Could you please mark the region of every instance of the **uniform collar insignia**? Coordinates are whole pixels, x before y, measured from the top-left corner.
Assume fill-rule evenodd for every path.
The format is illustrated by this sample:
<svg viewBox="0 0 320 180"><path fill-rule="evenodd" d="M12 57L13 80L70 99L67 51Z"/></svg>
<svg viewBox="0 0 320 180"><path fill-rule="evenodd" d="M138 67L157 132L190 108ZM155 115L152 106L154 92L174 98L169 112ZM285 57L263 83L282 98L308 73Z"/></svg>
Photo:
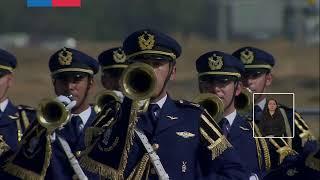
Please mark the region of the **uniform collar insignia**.
<svg viewBox="0 0 320 180"><path fill-rule="evenodd" d="M69 51L65 48L64 48L59 52L58 56L59 56L58 58L60 66L61 65L71 65L72 59L72 52Z"/></svg>
<svg viewBox="0 0 320 180"><path fill-rule="evenodd" d="M185 131L181 132L176 132L177 135L187 139L188 138L194 137L195 135L195 134Z"/></svg>
<svg viewBox="0 0 320 180"><path fill-rule="evenodd" d="M16 116L9 115L7 116L13 120L15 120L19 118L20 117Z"/></svg>
<svg viewBox="0 0 320 180"><path fill-rule="evenodd" d="M191 102L190 104L195 106L196 107L200 107L200 104L195 103Z"/></svg>
<svg viewBox="0 0 320 180"><path fill-rule="evenodd" d="M208 64L211 70L218 70L222 69L223 63L223 58L222 56L218 56L215 54L212 55L212 56L208 58Z"/></svg>
<svg viewBox="0 0 320 180"><path fill-rule="evenodd" d="M169 116L169 115L165 117L169 118L171 120L177 120L179 118L177 117Z"/></svg>
<svg viewBox="0 0 320 180"><path fill-rule="evenodd" d="M245 131L249 131L249 129L241 126L239 126L239 128Z"/></svg>

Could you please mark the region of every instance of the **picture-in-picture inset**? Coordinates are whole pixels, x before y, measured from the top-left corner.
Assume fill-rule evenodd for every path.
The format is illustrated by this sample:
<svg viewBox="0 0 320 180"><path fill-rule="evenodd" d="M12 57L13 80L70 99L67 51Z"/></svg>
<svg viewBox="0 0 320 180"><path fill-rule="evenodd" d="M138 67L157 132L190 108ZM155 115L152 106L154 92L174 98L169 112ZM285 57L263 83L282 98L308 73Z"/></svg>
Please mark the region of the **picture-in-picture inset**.
<svg viewBox="0 0 320 180"><path fill-rule="evenodd" d="M294 93L253 93L253 121L258 129L259 127L260 134L253 133L255 138L270 138L268 137L277 138L294 138ZM263 95L261 94L265 94L266 98L259 102L254 102L255 99L259 99L258 96Z"/></svg>

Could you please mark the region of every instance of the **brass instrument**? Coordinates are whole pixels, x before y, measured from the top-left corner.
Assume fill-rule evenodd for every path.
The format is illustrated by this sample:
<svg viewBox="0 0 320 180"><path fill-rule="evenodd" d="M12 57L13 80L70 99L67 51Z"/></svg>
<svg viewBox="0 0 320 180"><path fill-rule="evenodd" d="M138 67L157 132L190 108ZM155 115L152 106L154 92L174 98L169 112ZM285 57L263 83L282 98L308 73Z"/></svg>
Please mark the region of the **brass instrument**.
<svg viewBox="0 0 320 180"><path fill-rule="evenodd" d="M199 104L206 109L216 122L219 122L223 116L224 108L224 106L222 100L217 96L213 94L209 93L203 93L199 95L193 100L193 101Z"/></svg>
<svg viewBox="0 0 320 180"><path fill-rule="evenodd" d="M151 97L155 88L156 82L156 77L154 71L152 67L144 63L134 63L127 67L124 71L122 76L120 85L121 85L122 90L123 94L133 100L142 100L147 99Z"/></svg>
<svg viewBox="0 0 320 180"><path fill-rule="evenodd" d="M60 127L69 121L70 114L65 105L57 100L49 99L43 99L39 104L37 108L36 114L37 122L31 124L26 131L21 140L19 144L19 147L16 152L8 157L4 166L3 167L3 171L12 175L18 177L18 179L44 179L46 174L47 169L49 166L52 152L50 136L54 130ZM32 164L32 167L29 165Z"/></svg>
<svg viewBox="0 0 320 180"><path fill-rule="evenodd" d="M139 102L143 102L142 110L144 113L147 109L149 104L149 100L152 96L154 92L156 85L156 77L153 69L150 65L143 63L134 63L130 65L124 71L122 75L120 84L121 86L122 91L126 97L127 97L134 101L134 103L138 105Z"/></svg>
<svg viewBox="0 0 320 180"><path fill-rule="evenodd" d="M97 113L101 112L103 108L106 104L112 102L110 101L121 102L121 99L114 91L110 90L106 90L102 92L97 95L95 99L95 104L94 109L96 113Z"/></svg>
<svg viewBox="0 0 320 180"><path fill-rule="evenodd" d="M144 63L133 63L126 68L122 74L120 82L122 92L127 98L124 99L120 110L121 115L113 115L120 111L112 109L116 107L112 106L105 108L97 117L94 123L95 127L89 127L99 132L95 135L93 131L90 136L95 137L90 141L89 146L85 151L83 151L79 161L82 167L90 171L112 179L124 179L124 172L128 162L127 162L130 150L134 142L136 123L138 122L138 118L139 113L144 112L148 109L150 98L154 95L154 91L156 86L156 76L152 67ZM143 179L138 175L132 175L134 179ZM111 125L117 127L110 130ZM85 136L90 135L88 129ZM110 152L112 155L112 160L109 158ZM143 171L145 167L141 167L140 170ZM97 156L102 157L97 159Z"/></svg>
<svg viewBox="0 0 320 180"><path fill-rule="evenodd" d="M41 126L45 128L49 131L52 132L57 128L67 123L70 117L70 112L66 108L64 104L56 100L48 99L43 99L39 104L37 108L37 120Z"/></svg>
<svg viewBox="0 0 320 180"><path fill-rule="evenodd" d="M244 115L250 112L252 108L253 103L252 94L251 90L247 88L243 88L241 92L238 96L235 97L235 107L240 114L243 115Z"/></svg>

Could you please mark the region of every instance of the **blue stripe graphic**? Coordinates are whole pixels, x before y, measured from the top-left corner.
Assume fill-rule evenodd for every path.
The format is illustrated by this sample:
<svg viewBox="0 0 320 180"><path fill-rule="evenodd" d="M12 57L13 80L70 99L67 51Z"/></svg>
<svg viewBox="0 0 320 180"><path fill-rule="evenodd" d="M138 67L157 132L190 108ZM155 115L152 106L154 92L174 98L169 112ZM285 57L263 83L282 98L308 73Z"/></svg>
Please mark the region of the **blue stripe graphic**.
<svg viewBox="0 0 320 180"><path fill-rule="evenodd" d="M27 0L27 7L52 7L52 0Z"/></svg>

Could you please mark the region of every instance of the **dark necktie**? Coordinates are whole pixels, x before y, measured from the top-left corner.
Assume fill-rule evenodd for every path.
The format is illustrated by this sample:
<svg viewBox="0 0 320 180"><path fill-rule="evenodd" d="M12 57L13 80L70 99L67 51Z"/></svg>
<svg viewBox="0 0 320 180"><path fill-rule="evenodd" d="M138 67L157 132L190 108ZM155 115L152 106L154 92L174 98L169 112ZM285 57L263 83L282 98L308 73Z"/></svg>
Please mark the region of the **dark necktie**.
<svg viewBox="0 0 320 180"><path fill-rule="evenodd" d="M229 121L225 118L224 119L223 117L219 123L219 127L220 126L223 132L223 135L227 137L228 133L229 133L230 127Z"/></svg>
<svg viewBox="0 0 320 180"><path fill-rule="evenodd" d="M158 115L160 108L157 104L150 104L148 108L148 113L151 120L151 122L153 126L153 131L155 131L158 121Z"/></svg>
<svg viewBox="0 0 320 180"><path fill-rule="evenodd" d="M254 118L255 122L259 122L262 118L262 108L261 110L260 106L256 105L254 107Z"/></svg>
<svg viewBox="0 0 320 180"><path fill-rule="evenodd" d="M73 116L71 119L71 123L70 121L73 130L74 130L76 137L79 137L81 134L81 126L83 123L81 117L77 115Z"/></svg>
<svg viewBox="0 0 320 180"><path fill-rule="evenodd" d="M257 113L261 113L262 111L262 110L259 105L255 105L254 108L254 112Z"/></svg>

